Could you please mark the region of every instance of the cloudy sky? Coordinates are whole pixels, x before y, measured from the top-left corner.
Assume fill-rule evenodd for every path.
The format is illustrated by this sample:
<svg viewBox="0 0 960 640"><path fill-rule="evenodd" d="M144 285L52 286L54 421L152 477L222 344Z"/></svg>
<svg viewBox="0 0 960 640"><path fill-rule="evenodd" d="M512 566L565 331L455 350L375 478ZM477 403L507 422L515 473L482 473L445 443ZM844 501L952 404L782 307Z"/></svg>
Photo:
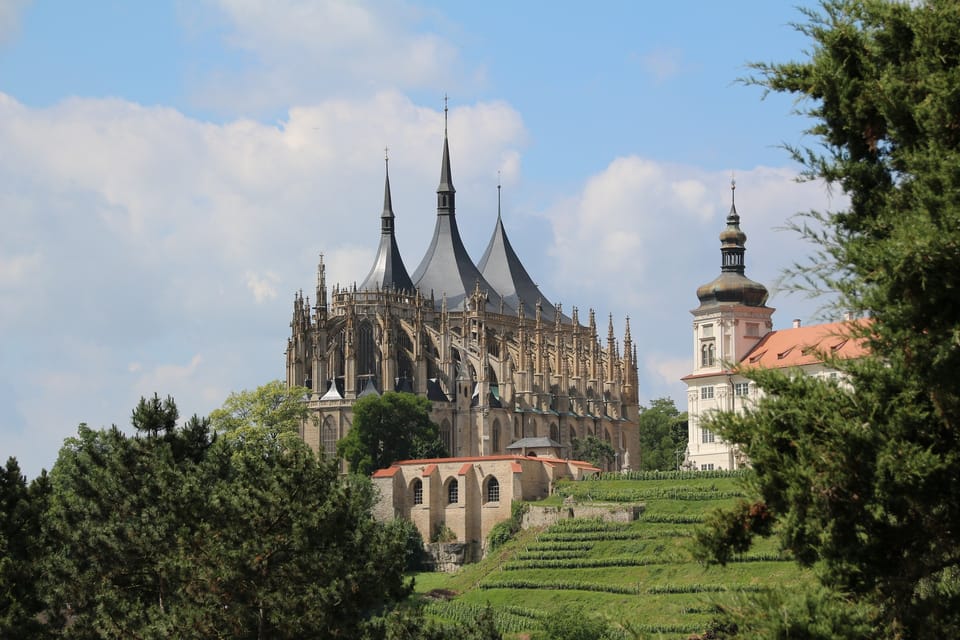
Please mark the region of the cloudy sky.
<svg viewBox="0 0 960 640"><path fill-rule="evenodd" d="M174 396L184 417L217 408L229 393L282 377L293 292L313 290L318 254L324 253L329 283L362 280L379 240L384 148L388 146L398 242L410 272L418 265L432 233L442 142L444 93L450 96L449 132L460 227L469 251L478 260L494 228L499 173L506 229L524 264L551 300L613 318L619 337L629 315L639 357L642 402L669 394L685 409L682 377L692 365L689 334L696 287L719 273L719 234L730 202L730 176L737 176L737 206L747 235L747 275L770 286L777 327L814 319L817 303L775 291L778 273L810 251L796 236L777 230L796 211L834 206L822 185L794 183L798 171L779 145L808 143L791 101L739 83L748 62L799 59L807 43L788 24L802 18L789 4L764 0L567 3L262 0L159 0L147 3L0 0L0 456L16 455L29 477L52 465L62 441L80 424L125 426L139 397L155 393Z"/></svg>

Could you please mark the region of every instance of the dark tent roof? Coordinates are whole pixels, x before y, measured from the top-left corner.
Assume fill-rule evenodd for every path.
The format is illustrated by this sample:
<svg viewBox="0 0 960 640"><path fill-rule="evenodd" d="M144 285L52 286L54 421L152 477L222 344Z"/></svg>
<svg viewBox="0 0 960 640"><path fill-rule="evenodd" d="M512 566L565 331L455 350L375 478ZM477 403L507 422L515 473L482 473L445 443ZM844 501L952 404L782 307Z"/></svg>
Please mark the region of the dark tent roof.
<svg viewBox="0 0 960 640"><path fill-rule="evenodd" d="M505 231L499 211L493 234L478 267L482 274L508 306L518 309L523 305L525 315L531 318L535 317L537 301L541 302L542 308L541 312L544 321L553 322L556 316L556 308L541 292L527 272L511 245ZM570 322L568 318L561 316L561 321Z"/></svg>
<svg viewBox="0 0 960 640"><path fill-rule="evenodd" d="M396 242L394 231L394 217L388 171L385 180L384 209L381 218L381 238L376 257L370 271L360 286L360 290L392 289L410 291L414 291L414 285L405 267Z"/></svg>

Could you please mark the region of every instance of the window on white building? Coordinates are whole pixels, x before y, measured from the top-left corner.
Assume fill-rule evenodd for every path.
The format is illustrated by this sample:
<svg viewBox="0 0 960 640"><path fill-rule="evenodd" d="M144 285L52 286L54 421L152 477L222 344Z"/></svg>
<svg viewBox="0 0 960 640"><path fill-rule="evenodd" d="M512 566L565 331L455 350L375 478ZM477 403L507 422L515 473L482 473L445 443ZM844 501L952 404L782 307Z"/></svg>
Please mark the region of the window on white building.
<svg viewBox="0 0 960 640"><path fill-rule="evenodd" d="M701 366L708 367L714 365L716 356L715 349L715 344L712 340L703 343L701 346Z"/></svg>
<svg viewBox="0 0 960 640"><path fill-rule="evenodd" d="M749 390L749 382L734 382L734 395L737 397L747 397Z"/></svg>
<svg viewBox="0 0 960 640"><path fill-rule="evenodd" d="M714 386L705 386L700 388L700 399L710 399L714 398Z"/></svg>
<svg viewBox="0 0 960 640"><path fill-rule="evenodd" d="M714 464L712 463L704 463L706 464L701 464L701 470L703 471L714 470Z"/></svg>
<svg viewBox="0 0 960 640"><path fill-rule="evenodd" d="M715 434L710 430L705 428L701 428L702 443L715 443Z"/></svg>

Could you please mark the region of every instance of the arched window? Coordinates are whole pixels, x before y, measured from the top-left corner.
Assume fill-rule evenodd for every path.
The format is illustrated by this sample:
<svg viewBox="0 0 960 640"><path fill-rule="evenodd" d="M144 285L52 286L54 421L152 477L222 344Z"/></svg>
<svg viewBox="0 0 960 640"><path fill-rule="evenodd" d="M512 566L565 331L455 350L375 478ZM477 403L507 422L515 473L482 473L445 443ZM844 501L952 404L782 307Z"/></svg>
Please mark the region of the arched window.
<svg viewBox="0 0 960 640"><path fill-rule="evenodd" d="M572 445L573 441L577 439L576 429L572 426L570 426L569 429L569 440Z"/></svg>
<svg viewBox="0 0 960 640"><path fill-rule="evenodd" d="M554 423L550 425L550 438L555 442L559 443L560 439L560 433L559 428L557 424Z"/></svg>
<svg viewBox="0 0 960 640"><path fill-rule="evenodd" d="M496 454L501 451L501 428L499 420L495 418L492 428L492 453Z"/></svg>
<svg viewBox="0 0 960 640"><path fill-rule="evenodd" d="M499 483L495 477L490 477L487 483L486 492L486 502L499 502L500 498L500 494Z"/></svg>
<svg viewBox="0 0 960 640"><path fill-rule="evenodd" d="M522 438L522 435L520 419L519 417L514 417L514 440L518 440Z"/></svg>
<svg viewBox="0 0 960 640"><path fill-rule="evenodd" d="M705 367L714 365L715 361L715 343L711 341L702 344L701 349L701 365Z"/></svg>
<svg viewBox="0 0 960 640"><path fill-rule="evenodd" d="M321 436L321 443L323 450L322 455L327 458L336 457L337 431L333 416L327 416L324 421Z"/></svg>
<svg viewBox="0 0 960 640"><path fill-rule="evenodd" d="M455 504L459 502L459 488L457 479L453 479L449 482L448 489L448 504Z"/></svg>
<svg viewBox="0 0 960 640"><path fill-rule="evenodd" d="M414 505L423 505L423 485L421 479L414 479L411 485L412 496Z"/></svg>

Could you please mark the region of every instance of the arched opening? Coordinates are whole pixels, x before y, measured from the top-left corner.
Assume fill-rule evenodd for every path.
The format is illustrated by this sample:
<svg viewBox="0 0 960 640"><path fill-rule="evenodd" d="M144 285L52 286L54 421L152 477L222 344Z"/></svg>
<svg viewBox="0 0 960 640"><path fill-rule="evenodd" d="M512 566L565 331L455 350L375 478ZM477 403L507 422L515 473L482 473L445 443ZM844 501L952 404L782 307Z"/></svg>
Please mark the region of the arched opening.
<svg viewBox="0 0 960 640"><path fill-rule="evenodd" d="M499 502L500 498L500 489L498 480L492 476L487 480L485 492L486 502Z"/></svg>
<svg viewBox="0 0 960 640"><path fill-rule="evenodd" d="M423 505L423 483L419 478L415 478L411 484L412 501L413 505Z"/></svg>
<svg viewBox="0 0 960 640"><path fill-rule="evenodd" d="M550 424L550 438L555 442L560 443L560 433L558 425L555 423Z"/></svg>
<svg viewBox="0 0 960 640"><path fill-rule="evenodd" d="M377 358L378 354L374 336L374 329L372 323L365 321L361 322L357 330L357 345L356 349L357 357L357 374L360 376L372 376L377 387L382 388L379 382L377 363Z"/></svg>
<svg viewBox="0 0 960 640"><path fill-rule="evenodd" d="M500 453L502 444L501 441L501 427L499 419L495 419L492 426L492 453L496 454Z"/></svg>
<svg viewBox="0 0 960 640"><path fill-rule="evenodd" d="M448 504L457 504L459 501L459 485L457 479L451 479L448 484L447 491Z"/></svg>

